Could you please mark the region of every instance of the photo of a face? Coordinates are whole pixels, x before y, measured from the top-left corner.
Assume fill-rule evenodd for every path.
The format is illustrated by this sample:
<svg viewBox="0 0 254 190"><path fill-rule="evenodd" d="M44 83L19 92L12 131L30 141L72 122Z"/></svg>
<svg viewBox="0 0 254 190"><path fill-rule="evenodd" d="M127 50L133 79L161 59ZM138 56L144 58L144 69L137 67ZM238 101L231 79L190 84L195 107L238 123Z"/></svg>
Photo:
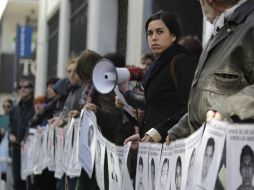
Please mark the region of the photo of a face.
<svg viewBox="0 0 254 190"><path fill-rule="evenodd" d="M140 190L144 190L143 179L143 160L141 156L139 158L138 165L139 179L137 189Z"/></svg>
<svg viewBox="0 0 254 190"><path fill-rule="evenodd" d="M180 155L177 159L175 171L175 184L176 190L180 190L181 189L182 173L182 164Z"/></svg>
<svg viewBox="0 0 254 190"><path fill-rule="evenodd" d="M240 159L240 172L242 179L242 183L238 188L237 190L243 190L250 189L254 189L254 187L252 183L254 174L254 155L253 151L250 146L246 145L245 145L242 150L241 152Z"/></svg>
<svg viewBox="0 0 254 190"><path fill-rule="evenodd" d="M111 169L112 167L111 177L113 181L118 182L118 178L117 174L115 170L115 160L112 153L110 153Z"/></svg>
<svg viewBox="0 0 254 190"><path fill-rule="evenodd" d="M165 158L163 162L162 168L161 171L160 186L161 189L165 189L168 177L169 167L169 159L167 158Z"/></svg>
<svg viewBox="0 0 254 190"><path fill-rule="evenodd" d="M88 143L89 147L90 147L93 140L94 132L94 130L93 125L91 125L89 126L88 135Z"/></svg>
<svg viewBox="0 0 254 190"><path fill-rule="evenodd" d="M215 142L213 138L209 138L207 142L204 154L202 168L202 174L201 178L202 182L206 179L208 173L213 159L215 146Z"/></svg>
<svg viewBox="0 0 254 190"><path fill-rule="evenodd" d="M151 182L152 188L150 189L155 190L155 164L154 159L151 159L151 165L150 163L151 171L151 176L150 174L151 178Z"/></svg>

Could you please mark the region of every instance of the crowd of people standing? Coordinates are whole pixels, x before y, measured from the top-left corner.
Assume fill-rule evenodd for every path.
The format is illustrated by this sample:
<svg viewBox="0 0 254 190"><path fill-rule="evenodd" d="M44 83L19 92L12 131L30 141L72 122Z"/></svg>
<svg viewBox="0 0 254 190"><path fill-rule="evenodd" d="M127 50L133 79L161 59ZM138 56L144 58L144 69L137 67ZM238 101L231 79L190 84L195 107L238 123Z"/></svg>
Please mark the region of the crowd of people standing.
<svg viewBox="0 0 254 190"><path fill-rule="evenodd" d="M0 117L0 141L8 130L12 162L14 185L14 190L35 190L39 189L76 190L86 189L93 190L99 189L93 172L91 179L82 168L80 177L70 178L64 175L61 179L55 179L53 173L47 169L39 176L34 175L28 176L27 181L21 180L21 146L30 128L36 128L48 123L60 128L64 128L70 117L78 118L83 108L94 112L96 116L98 125L103 136L108 140L118 145L131 141L133 145L133 160L130 164L130 175L135 180L136 163L136 150L138 142L146 142L169 143L177 139L186 137L196 130L205 122L215 119L231 122L252 122L254 117L253 105L254 55L253 49L254 13L254 0L200 0L204 15L208 21L214 25L214 30L211 37L203 51L200 43L195 37L189 36L182 37L180 24L174 15L165 11L159 11L146 20L145 27L147 41L152 53L146 55L141 59L144 70L143 80L138 82L134 88L130 88L129 81L118 85L120 91L129 105L134 108L135 117L131 117L123 108L121 102L116 96L114 91L104 94L97 91L92 83L92 71L97 62L104 57L111 60L116 67L126 67L124 56L118 53L113 53L102 55L94 51L87 49L74 59L70 60L67 70L67 78L60 79L56 78L49 79L47 83L47 96L33 97L34 84L27 79L23 78L18 83L19 102L15 105L9 100L4 101L3 106L6 115ZM108 183L104 189L108 188Z"/></svg>

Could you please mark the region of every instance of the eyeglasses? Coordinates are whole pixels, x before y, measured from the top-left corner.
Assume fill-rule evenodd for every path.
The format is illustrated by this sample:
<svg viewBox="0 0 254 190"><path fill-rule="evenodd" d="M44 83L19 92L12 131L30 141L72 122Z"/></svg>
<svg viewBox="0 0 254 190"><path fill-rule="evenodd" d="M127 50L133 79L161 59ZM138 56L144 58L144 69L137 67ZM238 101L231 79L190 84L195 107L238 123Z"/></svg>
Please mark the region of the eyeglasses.
<svg viewBox="0 0 254 190"><path fill-rule="evenodd" d="M7 109L11 108L11 105L3 105L3 108L9 108Z"/></svg>
<svg viewBox="0 0 254 190"><path fill-rule="evenodd" d="M30 85L19 85L18 88L18 90L23 89L21 88L27 89L33 87Z"/></svg>

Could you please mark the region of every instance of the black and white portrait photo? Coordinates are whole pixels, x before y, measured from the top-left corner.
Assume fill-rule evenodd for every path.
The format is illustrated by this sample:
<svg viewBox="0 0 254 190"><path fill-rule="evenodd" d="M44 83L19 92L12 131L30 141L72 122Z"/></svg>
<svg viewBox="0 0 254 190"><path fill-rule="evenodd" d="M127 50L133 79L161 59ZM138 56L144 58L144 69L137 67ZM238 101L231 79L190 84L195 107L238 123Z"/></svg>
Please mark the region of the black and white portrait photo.
<svg viewBox="0 0 254 190"><path fill-rule="evenodd" d="M240 168L239 168L242 181L242 184L236 189L239 190L254 190L253 182L254 170L254 155L253 151L251 147L247 145L245 145L242 150L241 152L240 159Z"/></svg>
<svg viewBox="0 0 254 190"><path fill-rule="evenodd" d="M205 149L204 156L203 155L202 171L201 179L203 182L206 178L208 173L214 156L215 142L213 138L212 137L208 139Z"/></svg>
<svg viewBox="0 0 254 190"><path fill-rule="evenodd" d="M181 158L179 155L176 162L175 173L175 188L176 190L180 190L181 189L182 175L182 163Z"/></svg>
<svg viewBox="0 0 254 190"><path fill-rule="evenodd" d="M114 157L112 153L110 153L110 159L112 171L111 172L111 179L116 182L118 182L118 176L115 169L115 161Z"/></svg>
<svg viewBox="0 0 254 190"><path fill-rule="evenodd" d="M88 146L90 147L93 140L94 134L94 129L93 125L90 125L88 131Z"/></svg>
<svg viewBox="0 0 254 190"><path fill-rule="evenodd" d="M165 158L163 162L163 164L161 170L161 174L159 180L160 178L160 189L165 189L168 179L169 167L169 159L167 158Z"/></svg>

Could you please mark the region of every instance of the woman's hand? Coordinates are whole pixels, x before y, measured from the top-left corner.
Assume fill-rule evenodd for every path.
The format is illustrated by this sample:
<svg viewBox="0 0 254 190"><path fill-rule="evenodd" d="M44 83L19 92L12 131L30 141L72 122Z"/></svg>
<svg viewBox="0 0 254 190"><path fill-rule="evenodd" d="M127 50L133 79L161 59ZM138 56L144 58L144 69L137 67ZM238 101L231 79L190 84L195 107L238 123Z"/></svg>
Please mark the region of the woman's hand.
<svg viewBox="0 0 254 190"><path fill-rule="evenodd" d="M135 134L131 136L126 139L125 138L124 144L127 144L128 142L132 142L131 147L131 148L135 150L138 149L138 145L140 140L140 135L139 134Z"/></svg>
<svg viewBox="0 0 254 190"><path fill-rule="evenodd" d="M71 111L70 111L68 115L70 116L68 117L78 118L80 116L80 112L77 110L73 110Z"/></svg>
<svg viewBox="0 0 254 190"><path fill-rule="evenodd" d="M96 113L97 111L97 106L95 104L91 103L88 103L83 107L89 111L92 111Z"/></svg>
<svg viewBox="0 0 254 190"><path fill-rule="evenodd" d="M121 109L125 106L124 105L120 99L116 96L115 97L115 104L116 108Z"/></svg>

